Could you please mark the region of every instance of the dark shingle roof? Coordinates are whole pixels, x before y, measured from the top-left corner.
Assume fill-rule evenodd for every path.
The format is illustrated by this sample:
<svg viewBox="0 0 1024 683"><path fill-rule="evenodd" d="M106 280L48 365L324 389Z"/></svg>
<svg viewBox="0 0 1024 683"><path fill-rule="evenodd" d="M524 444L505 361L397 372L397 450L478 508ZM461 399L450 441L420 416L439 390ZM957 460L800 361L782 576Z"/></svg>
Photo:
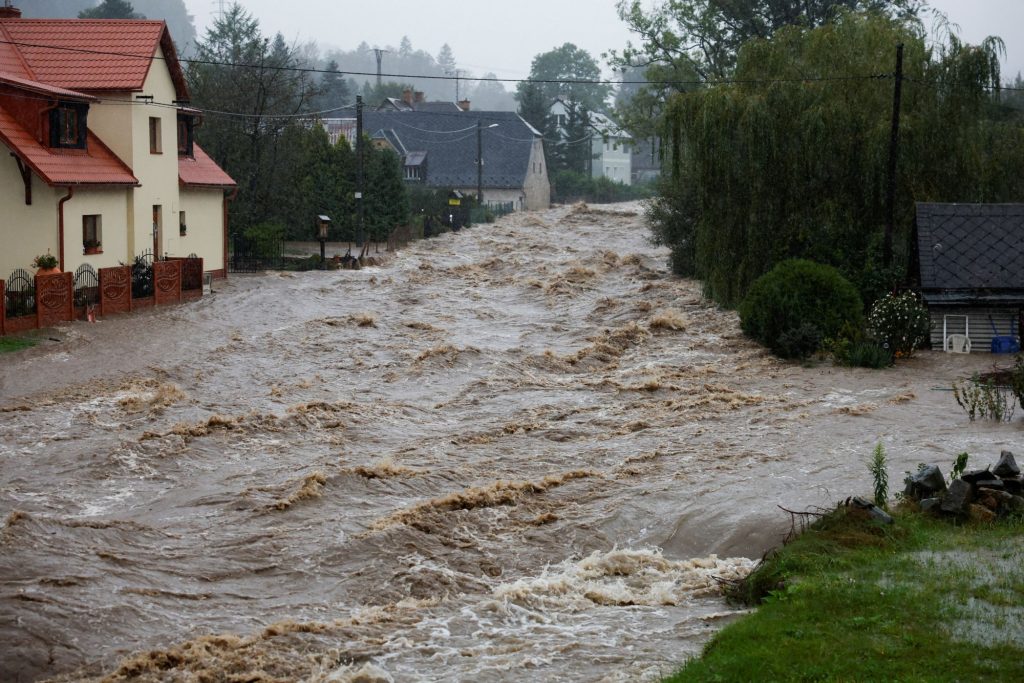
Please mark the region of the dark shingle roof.
<svg viewBox="0 0 1024 683"><path fill-rule="evenodd" d="M483 184L485 188L520 188L524 185L529 168L532 145L539 134L515 112L457 111L443 113L415 111L400 112L364 112L364 130L386 131L389 140L395 135L408 152L427 152L429 160L426 184L435 187L474 187L477 183L476 159L477 151L477 123L482 126L482 155L484 163Z"/></svg>
<svg viewBox="0 0 1024 683"><path fill-rule="evenodd" d="M917 226L922 290L985 290L990 294L1024 289L1024 204L923 204L917 204Z"/></svg>

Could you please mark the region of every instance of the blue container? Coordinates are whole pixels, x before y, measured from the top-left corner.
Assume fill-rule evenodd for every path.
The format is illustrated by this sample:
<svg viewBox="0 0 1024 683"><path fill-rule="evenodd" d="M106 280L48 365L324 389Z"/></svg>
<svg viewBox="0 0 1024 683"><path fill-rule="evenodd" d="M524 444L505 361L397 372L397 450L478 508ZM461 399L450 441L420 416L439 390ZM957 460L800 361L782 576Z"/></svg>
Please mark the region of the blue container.
<svg viewBox="0 0 1024 683"><path fill-rule="evenodd" d="M1014 321L1011 318L1009 326L1010 335L999 335L998 331L990 315L989 318L993 330L994 336L991 341L991 353L1019 353L1021 349L1019 338L1012 334Z"/></svg>

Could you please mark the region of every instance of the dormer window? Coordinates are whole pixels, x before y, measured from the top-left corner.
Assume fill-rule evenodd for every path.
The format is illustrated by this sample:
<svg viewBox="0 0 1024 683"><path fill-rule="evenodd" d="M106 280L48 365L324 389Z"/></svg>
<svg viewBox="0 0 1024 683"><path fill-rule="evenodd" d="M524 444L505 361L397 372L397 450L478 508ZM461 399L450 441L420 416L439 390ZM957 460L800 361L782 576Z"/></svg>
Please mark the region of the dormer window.
<svg viewBox="0 0 1024 683"><path fill-rule="evenodd" d="M50 148L61 148L86 149L87 116L88 105L76 103L60 102L55 108L50 111Z"/></svg>
<svg viewBox="0 0 1024 683"><path fill-rule="evenodd" d="M194 157L194 137L195 117L190 115L178 114L177 119L177 147L179 156Z"/></svg>

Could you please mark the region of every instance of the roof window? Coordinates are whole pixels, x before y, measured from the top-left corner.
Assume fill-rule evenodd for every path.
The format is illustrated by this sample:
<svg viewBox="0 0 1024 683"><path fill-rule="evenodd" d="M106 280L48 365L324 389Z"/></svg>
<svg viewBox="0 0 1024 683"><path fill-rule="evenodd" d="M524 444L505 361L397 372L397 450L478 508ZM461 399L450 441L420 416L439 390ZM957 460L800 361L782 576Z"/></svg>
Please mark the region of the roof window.
<svg viewBox="0 0 1024 683"><path fill-rule="evenodd" d="M89 105L75 103L59 102L57 106L49 112L50 148L86 149L87 114Z"/></svg>

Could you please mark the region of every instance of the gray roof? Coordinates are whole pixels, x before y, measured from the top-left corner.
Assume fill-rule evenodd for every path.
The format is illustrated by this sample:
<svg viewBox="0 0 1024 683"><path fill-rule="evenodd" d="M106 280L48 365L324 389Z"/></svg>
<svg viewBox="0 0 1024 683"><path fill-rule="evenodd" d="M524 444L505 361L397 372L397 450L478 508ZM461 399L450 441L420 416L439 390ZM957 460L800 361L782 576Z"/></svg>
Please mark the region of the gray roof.
<svg viewBox="0 0 1024 683"><path fill-rule="evenodd" d="M405 111L364 112L364 129L384 132L386 138L394 144L396 139L408 153L424 152L428 157L426 184L435 187L475 187L477 183L476 157L477 153L477 124L481 125L482 156L484 164L483 186L487 188L522 188L529 172L532 145L540 135L515 112L495 111L461 111L443 112Z"/></svg>
<svg viewBox="0 0 1024 683"><path fill-rule="evenodd" d="M921 284L924 291L973 292L973 298L1003 295L1024 289L1024 204L942 204L920 203L917 207L917 226Z"/></svg>

